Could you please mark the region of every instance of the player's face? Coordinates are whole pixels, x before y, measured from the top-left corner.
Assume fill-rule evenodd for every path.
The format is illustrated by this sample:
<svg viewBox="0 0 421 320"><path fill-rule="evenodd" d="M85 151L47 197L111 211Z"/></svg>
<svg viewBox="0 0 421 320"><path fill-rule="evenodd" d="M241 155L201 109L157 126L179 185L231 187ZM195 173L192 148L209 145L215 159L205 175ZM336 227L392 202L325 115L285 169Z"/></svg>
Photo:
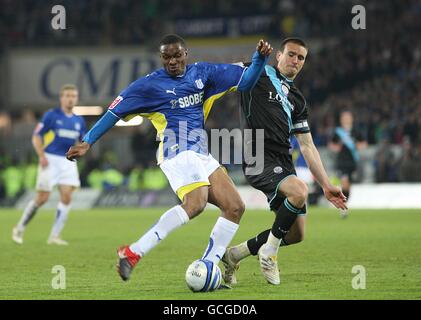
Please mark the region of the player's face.
<svg viewBox="0 0 421 320"><path fill-rule="evenodd" d="M340 116L340 123L342 127L348 129L352 129L353 123L353 116L351 112L342 112Z"/></svg>
<svg viewBox="0 0 421 320"><path fill-rule="evenodd" d="M160 48L160 56L163 66L169 75L174 76L178 76L184 74L187 61L187 50L178 43L174 44L162 45Z"/></svg>
<svg viewBox="0 0 421 320"><path fill-rule="evenodd" d="M307 49L298 44L290 42L285 45L283 52L278 51L276 57L278 63L277 67L280 72L287 77L293 80L301 70L305 62L307 54Z"/></svg>
<svg viewBox="0 0 421 320"><path fill-rule="evenodd" d="M60 99L60 103L62 108L66 108L65 109L70 111L77 103L78 101L78 91L76 90L64 90L61 94Z"/></svg>

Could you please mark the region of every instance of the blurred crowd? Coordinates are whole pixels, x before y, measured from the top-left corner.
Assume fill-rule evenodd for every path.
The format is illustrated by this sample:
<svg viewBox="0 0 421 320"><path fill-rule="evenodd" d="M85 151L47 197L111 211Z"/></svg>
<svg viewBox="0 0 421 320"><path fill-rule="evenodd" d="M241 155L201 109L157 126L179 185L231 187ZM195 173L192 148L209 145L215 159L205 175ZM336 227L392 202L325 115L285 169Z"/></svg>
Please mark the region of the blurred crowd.
<svg viewBox="0 0 421 320"><path fill-rule="evenodd" d="M350 10L344 10L342 5L350 5L354 1L342 0L340 5L334 0L295 1L291 0L205 0L201 1L187 0L180 0L175 3L169 0L127 0L123 1L113 0L48 0L44 1L22 0L0 0L0 35L2 39L0 47L16 46L73 45L145 45L152 44L165 33L173 30L175 21L188 18L236 17L251 15L268 15L272 22L266 32L277 37L285 29L298 33L304 37L318 37L325 36L333 32L340 33L347 27L343 22ZM52 29L50 23L53 16L50 9L55 5L62 5L66 10L66 24L68 28L59 32ZM389 2L393 5L393 1L384 1ZM368 1L359 1L363 3Z"/></svg>
<svg viewBox="0 0 421 320"><path fill-rule="evenodd" d="M276 47L280 38L293 35L303 37L310 45L310 52L303 70L296 80L296 84L303 92L310 106L310 122L315 142L319 146L325 146L337 121L340 110L346 109L353 112L355 121L354 125L362 133L369 144L378 148L373 161L376 182L421 181L421 91L418 86L421 81L421 23L421 2L414 0L359 1L366 9L366 30L354 30L351 26L352 16L350 10L355 1L316 0L312 1L298 0L235 0L177 1L177 5L168 0L122 1L112 0L102 1L98 0L33 1L0 0L0 34L1 38L0 53L9 47L93 45L154 45L163 34L174 31L174 21L180 18L229 17L261 14L270 16L272 21L265 33ZM131 149L135 165L119 168L110 156L88 160L81 164L82 184L105 188L112 186L111 180L134 190L150 187L142 172L157 169L153 164L156 145L154 130L130 131ZM37 120L41 115L30 112L0 111L0 158L1 169L0 198L17 189L21 190L34 183L31 173L23 174L23 179L16 178L16 171L5 168L36 165L30 142L19 144L16 149L21 158L16 160L5 152L11 137L21 136L28 141ZM218 112L212 112L207 123L208 128L237 128L239 122L238 95L232 94L217 102ZM67 24L73 26L62 32L54 32L50 25L52 14L49 8L57 4L63 5L67 11ZM22 181L14 186L4 187L6 181ZM157 175L153 180L160 181L160 187L167 187ZM399 145L400 153L393 152L391 147ZM108 169L110 180L103 177ZM28 172L34 172L34 167L30 167Z"/></svg>
<svg viewBox="0 0 421 320"><path fill-rule="evenodd" d="M168 183L166 177L156 163L152 162L145 166L137 162L129 167L119 166L116 154L111 151L105 151L99 159L90 157L85 158L78 161L78 168L80 175L81 183L81 187L87 187L103 191L107 191L115 189L123 189L130 192L141 192L147 190L162 190L168 188ZM28 159L21 160L11 157L3 152L0 157L0 206L13 204L25 191L35 190L38 168L38 160L35 155L28 157Z"/></svg>

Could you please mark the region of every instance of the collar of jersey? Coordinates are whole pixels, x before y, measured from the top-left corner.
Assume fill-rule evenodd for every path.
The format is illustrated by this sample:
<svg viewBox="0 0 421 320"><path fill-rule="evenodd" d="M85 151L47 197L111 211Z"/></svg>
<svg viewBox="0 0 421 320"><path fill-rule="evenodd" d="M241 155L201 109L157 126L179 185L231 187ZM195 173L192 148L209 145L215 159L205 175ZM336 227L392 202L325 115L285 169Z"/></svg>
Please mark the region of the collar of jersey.
<svg viewBox="0 0 421 320"><path fill-rule="evenodd" d="M174 78L181 78L185 76L187 72L187 67L186 65L185 71L182 75L178 75ZM164 69L166 68L162 68L163 72L169 76L171 77L169 73Z"/></svg>
<svg viewBox="0 0 421 320"><path fill-rule="evenodd" d="M71 115L67 115L62 109L60 105L58 108L62 115L66 116L68 118L72 118L74 114L72 113Z"/></svg>
<svg viewBox="0 0 421 320"><path fill-rule="evenodd" d="M293 82L294 81L290 79L286 77L286 76L279 72L279 71L276 66L273 66L273 67L276 71L277 76L284 79L289 83L292 84Z"/></svg>

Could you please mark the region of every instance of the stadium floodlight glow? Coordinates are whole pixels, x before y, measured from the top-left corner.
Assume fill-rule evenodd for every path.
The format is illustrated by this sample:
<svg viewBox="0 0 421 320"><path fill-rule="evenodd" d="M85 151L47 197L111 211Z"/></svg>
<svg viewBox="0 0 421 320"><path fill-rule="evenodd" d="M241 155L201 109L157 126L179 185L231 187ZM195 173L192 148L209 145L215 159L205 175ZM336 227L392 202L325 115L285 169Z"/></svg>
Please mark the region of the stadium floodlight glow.
<svg viewBox="0 0 421 320"><path fill-rule="evenodd" d="M99 106L74 106L72 111L73 111L74 114L82 116L90 116L101 115L103 112L103 107Z"/></svg>
<svg viewBox="0 0 421 320"><path fill-rule="evenodd" d="M133 118L126 122L122 120L119 120L116 124L116 126L137 126L142 124L143 122L143 117L139 116L137 116Z"/></svg>

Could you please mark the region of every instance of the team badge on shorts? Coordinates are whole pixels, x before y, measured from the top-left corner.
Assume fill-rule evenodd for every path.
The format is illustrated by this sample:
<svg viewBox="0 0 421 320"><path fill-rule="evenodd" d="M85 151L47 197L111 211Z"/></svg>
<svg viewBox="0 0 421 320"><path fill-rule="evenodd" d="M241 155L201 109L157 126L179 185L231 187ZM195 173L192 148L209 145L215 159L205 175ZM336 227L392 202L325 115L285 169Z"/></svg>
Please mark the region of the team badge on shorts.
<svg viewBox="0 0 421 320"><path fill-rule="evenodd" d="M278 166L273 169L273 170L275 174L279 174L283 172L283 171L282 167Z"/></svg>
<svg viewBox="0 0 421 320"><path fill-rule="evenodd" d="M194 174L193 173L192 178L194 181L199 181L200 179L200 175L198 174Z"/></svg>

